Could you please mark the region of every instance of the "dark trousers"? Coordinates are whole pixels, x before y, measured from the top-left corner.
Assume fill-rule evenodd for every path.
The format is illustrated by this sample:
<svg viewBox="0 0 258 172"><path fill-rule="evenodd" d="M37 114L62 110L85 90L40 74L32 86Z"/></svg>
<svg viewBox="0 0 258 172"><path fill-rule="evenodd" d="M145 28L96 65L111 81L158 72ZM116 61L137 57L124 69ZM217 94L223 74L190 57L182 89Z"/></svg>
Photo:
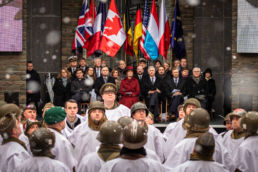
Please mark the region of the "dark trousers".
<svg viewBox="0 0 258 172"><path fill-rule="evenodd" d="M178 106L183 103L183 97L180 95L176 95L178 96L173 96L172 99L170 107L170 114L172 114L176 115L176 118L178 118Z"/></svg>
<svg viewBox="0 0 258 172"><path fill-rule="evenodd" d="M78 105L78 113L81 114L81 106L80 106L82 102L89 102L90 100L90 94L86 92L79 92L75 94L72 96L72 99L76 100Z"/></svg>

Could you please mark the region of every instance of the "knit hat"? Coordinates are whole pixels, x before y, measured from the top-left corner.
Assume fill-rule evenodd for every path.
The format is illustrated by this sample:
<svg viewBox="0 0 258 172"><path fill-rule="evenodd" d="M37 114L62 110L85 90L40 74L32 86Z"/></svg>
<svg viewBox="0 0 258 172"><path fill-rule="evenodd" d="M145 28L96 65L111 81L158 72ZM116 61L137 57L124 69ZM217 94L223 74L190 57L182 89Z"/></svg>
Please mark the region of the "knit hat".
<svg viewBox="0 0 258 172"><path fill-rule="evenodd" d="M60 122L64 120L66 116L66 113L63 107L57 106L55 107L53 107L46 111L44 118L44 119L47 125L48 124L55 124Z"/></svg>

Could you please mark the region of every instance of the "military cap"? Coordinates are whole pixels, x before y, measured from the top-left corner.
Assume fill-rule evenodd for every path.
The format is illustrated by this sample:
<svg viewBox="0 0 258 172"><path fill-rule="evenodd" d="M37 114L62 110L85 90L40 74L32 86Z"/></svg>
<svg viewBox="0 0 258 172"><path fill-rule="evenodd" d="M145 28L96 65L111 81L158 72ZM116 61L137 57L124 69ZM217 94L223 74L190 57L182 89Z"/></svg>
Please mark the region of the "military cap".
<svg viewBox="0 0 258 172"><path fill-rule="evenodd" d="M111 83L107 83L103 85L100 90L100 94L103 95L105 91L106 92L115 92L113 93L117 94L117 88L115 84Z"/></svg>

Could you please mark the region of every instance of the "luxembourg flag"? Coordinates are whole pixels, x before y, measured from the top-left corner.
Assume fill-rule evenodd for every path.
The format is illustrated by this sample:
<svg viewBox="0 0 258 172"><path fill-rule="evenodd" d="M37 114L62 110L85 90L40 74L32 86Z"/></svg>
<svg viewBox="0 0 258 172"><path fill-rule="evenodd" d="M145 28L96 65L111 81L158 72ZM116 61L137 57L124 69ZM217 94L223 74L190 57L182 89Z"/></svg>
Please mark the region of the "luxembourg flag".
<svg viewBox="0 0 258 172"><path fill-rule="evenodd" d="M144 46L151 59L155 60L156 59L158 58L159 54L158 48L159 46L159 30L158 21L157 12L155 4L155 0L153 0L152 7L150 15L150 17L148 25L145 39Z"/></svg>
<svg viewBox="0 0 258 172"><path fill-rule="evenodd" d="M166 60L167 58L167 54L170 42L170 29L167 15L165 5L164 0L162 0L160 8L159 17L159 54L163 56Z"/></svg>

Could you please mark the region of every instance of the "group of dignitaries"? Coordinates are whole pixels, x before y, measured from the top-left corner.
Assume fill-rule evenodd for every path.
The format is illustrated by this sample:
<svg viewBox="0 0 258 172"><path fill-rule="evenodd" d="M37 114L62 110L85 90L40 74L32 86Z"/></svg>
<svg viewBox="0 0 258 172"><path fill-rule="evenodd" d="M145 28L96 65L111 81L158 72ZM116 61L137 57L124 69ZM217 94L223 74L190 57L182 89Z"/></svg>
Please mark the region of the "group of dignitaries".
<svg viewBox="0 0 258 172"><path fill-rule="evenodd" d="M94 66L90 66L86 64L86 59L84 58L77 59L76 55L68 58L69 64L68 68L63 68L58 75L53 86L54 98L53 102L55 106L63 106L68 99L72 99L76 100L79 106L79 113L81 114L80 104L83 103L97 100L102 101L102 96L100 93L100 88L106 83L114 83L117 87L117 93L116 98L119 103L129 108L136 102L141 101L145 103L147 107L154 116L154 121L159 123L161 114L168 116L166 120L175 121L179 114L178 109L178 105L182 104L187 98L195 98L199 100L202 107L206 109L209 113L212 111L212 105L216 92L215 80L212 77L212 71L208 68L202 73L200 67L194 67L191 71L187 66L187 59L183 58L180 60L174 60L172 67L166 62L162 63L161 61L157 60L153 62L153 65L148 65L146 59L140 59L137 67L127 66L124 60L119 60L118 68L114 69L109 68L106 64L106 61L99 58L94 58ZM27 65L29 77L26 81L36 81L40 83L39 78L34 69L31 61ZM36 106L37 104L38 98L39 93L33 93L28 87L27 94L28 100L27 104L33 101Z"/></svg>
<svg viewBox="0 0 258 172"><path fill-rule="evenodd" d="M225 118L226 132L219 134L210 126L210 116L207 110L201 108L201 104L196 98L188 98L183 105L178 106L179 116L177 122L170 123L163 134L151 123L149 117L149 110L146 105L141 102L136 102L129 108L117 102L117 86L112 83L105 83L100 90L100 94L103 101L91 101L85 116L78 114L78 104L73 98L66 101L64 107L56 106L52 104L46 104L43 110L42 121L37 121L35 106L30 104L21 112L20 108L13 104L1 103L0 108L0 153L0 172L10 172L45 171L50 172L59 171L116 172L133 172L194 171L200 172L237 171L258 172L258 134L258 113L253 111L247 112L242 109L236 109Z"/></svg>

